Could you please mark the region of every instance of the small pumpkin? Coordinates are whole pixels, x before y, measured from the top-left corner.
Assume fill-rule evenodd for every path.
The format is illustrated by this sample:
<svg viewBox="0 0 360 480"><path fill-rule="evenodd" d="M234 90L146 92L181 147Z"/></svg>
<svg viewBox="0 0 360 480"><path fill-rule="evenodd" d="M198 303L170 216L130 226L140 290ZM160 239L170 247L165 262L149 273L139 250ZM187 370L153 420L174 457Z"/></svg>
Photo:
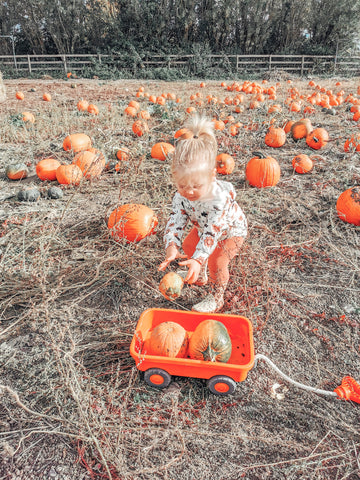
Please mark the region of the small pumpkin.
<svg viewBox="0 0 360 480"><path fill-rule="evenodd" d="M66 137L63 142L63 149L66 151L72 150L75 154L83 150L86 150L92 146L90 137L88 135L81 133L74 133L76 134L71 134Z"/></svg>
<svg viewBox="0 0 360 480"><path fill-rule="evenodd" d="M131 106L127 106L124 111L125 114L131 117L136 117L137 115L137 110L136 108Z"/></svg>
<svg viewBox="0 0 360 480"><path fill-rule="evenodd" d="M108 226L111 236L117 241L125 239L129 242L136 242L141 240L154 232L154 230L158 223L158 219L153 210L146 206L141 204L126 204L118 207L110 214L108 221Z"/></svg>
<svg viewBox="0 0 360 480"><path fill-rule="evenodd" d="M162 294L167 300L174 300L180 296L182 289L184 285L184 281L181 276L174 272L169 272L164 275L160 282L159 286L159 290Z"/></svg>
<svg viewBox="0 0 360 480"><path fill-rule="evenodd" d="M25 96L23 92L21 91L17 91L15 95L16 99L20 100L24 100Z"/></svg>
<svg viewBox="0 0 360 480"><path fill-rule="evenodd" d="M226 125L225 124L222 120L215 120L213 121L214 125L214 129L217 130L222 131L224 130Z"/></svg>
<svg viewBox="0 0 360 480"><path fill-rule="evenodd" d="M43 98L44 101L51 102L52 98L50 93L44 93L42 98Z"/></svg>
<svg viewBox="0 0 360 480"><path fill-rule="evenodd" d="M348 223L360 226L360 186L355 186L348 189L341 193L337 200L336 207L337 213L340 219Z"/></svg>
<svg viewBox="0 0 360 480"><path fill-rule="evenodd" d="M314 165L313 162L308 155L304 154L299 154L294 157L292 161L292 165L294 169L297 173L304 174L310 172L313 168Z"/></svg>
<svg viewBox="0 0 360 480"><path fill-rule="evenodd" d="M329 135L326 129L320 127L315 129L306 137L306 142L308 146L314 149L318 150L326 146L326 145L329 140Z"/></svg>
<svg viewBox="0 0 360 480"><path fill-rule="evenodd" d="M53 199L61 199L63 196L63 192L61 188L55 186L51 186L47 191L47 194L48 198Z"/></svg>
<svg viewBox="0 0 360 480"><path fill-rule="evenodd" d="M25 123L29 122L30 123L35 123L35 119L34 115L30 112L22 112L22 119Z"/></svg>
<svg viewBox="0 0 360 480"><path fill-rule="evenodd" d="M99 114L99 110L97 106L98 105L93 104L89 104L87 108L88 113L92 115L97 115Z"/></svg>
<svg viewBox="0 0 360 480"><path fill-rule="evenodd" d="M6 169L5 173L8 179L13 180L19 180L27 177L29 172L27 166L23 163L18 163L14 164L11 164L6 167Z"/></svg>
<svg viewBox="0 0 360 480"><path fill-rule="evenodd" d="M149 339L146 343L147 349L147 354L152 355L166 356L172 358L178 358L185 357L187 351L189 339L188 332L178 323L171 321L167 321L159 324L151 331Z"/></svg>
<svg viewBox="0 0 360 480"><path fill-rule="evenodd" d="M281 173L280 166L278 162L275 158L269 156L265 157L259 152L254 152L255 156L249 160L246 166L245 174L248 181L250 185L255 186L261 188L265 187L274 186L278 183Z"/></svg>
<svg viewBox="0 0 360 480"><path fill-rule="evenodd" d="M147 122L143 120L137 120L133 123L132 128L132 130L135 135L139 136L139 137L144 135L144 134L149 132L149 128Z"/></svg>
<svg viewBox="0 0 360 480"><path fill-rule="evenodd" d="M306 137L313 129L313 127L310 120L308 119L301 119L293 124L290 131L292 138L296 141Z"/></svg>
<svg viewBox="0 0 360 480"><path fill-rule="evenodd" d="M105 166L105 159L104 155L100 156L93 152L88 150L78 152L75 156L72 163L78 166L81 170L85 178L89 179L94 178L100 176Z"/></svg>
<svg viewBox="0 0 360 480"><path fill-rule="evenodd" d="M226 363L230 359L232 350L232 343L228 332L224 324L218 320L208 319L199 323L190 337L188 350L190 358L192 359L215 362L216 361Z"/></svg>
<svg viewBox="0 0 360 480"><path fill-rule="evenodd" d="M151 150L151 157L160 160L165 161L169 155L170 155L174 152L175 148L172 144L165 142L159 142L155 144L154 144Z"/></svg>
<svg viewBox="0 0 360 480"><path fill-rule="evenodd" d="M77 109L80 111L87 111L89 104L87 100L82 99L78 101L77 105Z"/></svg>
<svg viewBox="0 0 360 480"><path fill-rule="evenodd" d="M136 100L131 100L128 104L128 106L136 109L137 111L140 110L140 106L139 102L135 101Z"/></svg>
<svg viewBox="0 0 360 480"><path fill-rule="evenodd" d="M130 156L130 150L126 147L121 147L116 153L116 158L121 161L125 161L129 160Z"/></svg>
<svg viewBox="0 0 360 480"><path fill-rule="evenodd" d="M29 189L20 190L17 194L17 199L20 201L35 202L39 200L40 196L40 192L38 189L34 188L27 188Z"/></svg>
<svg viewBox="0 0 360 480"><path fill-rule="evenodd" d="M57 160L52 158L47 158L40 160L36 166L36 173L39 179L43 181L47 180L51 181L56 180L56 172L57 168L62 164Z"/></svg>
<svg viewBox="0 0 360 480"><path fill-rule="evenodd" d="M234 169L235 165L235 163L234 159L231 155L224 153L222 153L217 155L216 160L216 167L217 173L221 174L222 175L228 175L232 173Z"/></svg>
<svg viewBox="0 0 360 480"><path fill-rule="evenodd" d="M57 168L56 173L56 177L57 181L61 184L70 185L78 185L81 181L83 177L83 174L81 170L78 166L74 164L68 165L61 165Z"/></svg>
<svg viewBox="0 0 360 480"><path fill-rule="evenodd" d="M286 134L283 128L279 127L275 127L271 126L265 136L265 143L266 145L274 148L278 148L284 145L286 140Z"/></svg>

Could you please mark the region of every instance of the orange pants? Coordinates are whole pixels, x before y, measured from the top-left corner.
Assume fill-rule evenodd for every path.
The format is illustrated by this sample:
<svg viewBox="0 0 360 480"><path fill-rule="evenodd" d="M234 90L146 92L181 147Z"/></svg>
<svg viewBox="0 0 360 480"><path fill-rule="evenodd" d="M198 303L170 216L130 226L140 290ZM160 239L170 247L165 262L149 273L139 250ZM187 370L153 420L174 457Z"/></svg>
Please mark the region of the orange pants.
<svg viewBox="0 0 360 480"><path fill-rule="evenodd" d="M233 237L220 241L215 249L208 259L209 277L211 283L218 284L226 286L229 280L229 262L237 255L244 240L244 237ZM196 227L193 227L189 233L185 238L182 245L183 251L190 259L195 251L199 240L198 231Z"/></svg>

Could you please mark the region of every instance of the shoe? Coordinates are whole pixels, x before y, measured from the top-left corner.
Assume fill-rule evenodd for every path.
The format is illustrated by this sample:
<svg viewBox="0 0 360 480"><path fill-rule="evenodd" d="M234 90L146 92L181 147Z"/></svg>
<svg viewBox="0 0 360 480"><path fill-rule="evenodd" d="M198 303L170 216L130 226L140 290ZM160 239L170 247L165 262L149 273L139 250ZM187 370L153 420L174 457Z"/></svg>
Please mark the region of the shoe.
<svg viewBox="0 0 360 480"><path fill-rule="evenodd" d="M203 313L214 313L218 311L222 308L223 304L223 300L222 302L217 302L214 296L215 295L209 294L200 302L196 304L192 307L192 311Z"/></svg>

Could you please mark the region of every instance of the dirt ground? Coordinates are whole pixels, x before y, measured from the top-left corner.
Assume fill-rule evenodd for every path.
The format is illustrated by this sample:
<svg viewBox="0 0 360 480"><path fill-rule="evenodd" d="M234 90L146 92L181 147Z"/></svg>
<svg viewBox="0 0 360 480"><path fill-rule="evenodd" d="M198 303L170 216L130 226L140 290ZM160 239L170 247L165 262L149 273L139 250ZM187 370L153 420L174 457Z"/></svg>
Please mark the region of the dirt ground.
<svg viewBox="0 0 360 480"><path fill-rule="evenodd" d="M151 145L160 140L173 142L173 133L184 124L190 94L199 90L199 82L104 81L100 79L38 80L5 80L8 99L1 104L0 151L0 260L2 280L0 286L0 480L64 479L163 480L351 479L360 479L359 404L332 396L318 395L297 387L260 359L232 396L217 397L210 393L204 380L178 376L163 392L146 385L128 351L138 318L147 308L170 308L188 311L204 295L204 288L185 286L181 297L173 304L160 295L158 287L162 274L156 270L164 255L162 236L174 194L169 163L150 158ZM267 356L283 372L301 384L332 392L347 374L360 381L359 355L360 335L359 227L341 221L336 214L336 200L342 191L360 183L359 153L343 151L344 140L359 130L359 124L351 120L348 101L336 107L335 115L324 112L320 106L309 116L314 126L327 128L331 140L324 150L316 151L288 137L285 146L274 150L263 143L269 123L268 100L255 111L250 109L248 96L241 114L221 103L202 106L207 115L220 117L224 110L244 125L236 137L217 131L219 150L232 154L236 163L235 171L225 179L234 183L238 200L249 221L249 235L241 252L231 266L231 279L222 313L245 316L252 322L255 352ZM66 134L84 131L110 161L119 147L128 146L132 157L116 172L107 169L100 178L72 187L62 186L63 199L50 201L46 195L51 182L40 182L34 170L39 159L49 156L70 164L72 156L61 147ZM110 210L122 203L142 203L152 208L160 221L155 233L136 244L116 243L106 227ZM150 105L144 97L137 100L151 113L149 135L136 139L123 110L141 85L150 93L175 92L182 100L182 104ZM243 175L247 161L259 150L278 159L282 175L278 186L261 190L250 186ZM307 79L280 79L277 101L283 109L276 122L302 118L302 112L290 112L285 101L293 87L306 97L311 91ZM356 95L360 79L314 79L322 87ZM316 163L312 172L304 176L294 173L290 160L299 152L307 153ZM10 182L5 175L6 165L24 161L30 170L27 179ZM38 202L19 202L16 196L19 189L36 186L42 194ZM100 112L97 117L78 112L75 106L80 97L98 105ZM202 98L211 93L221 100L229 93L215 81L207 82ZM24 126L20 114L24 111L35 113L35 125ZM24 91L24 101L16 100L15 91ZM51 103L41 99L44 92L52 94Z"/></svg>

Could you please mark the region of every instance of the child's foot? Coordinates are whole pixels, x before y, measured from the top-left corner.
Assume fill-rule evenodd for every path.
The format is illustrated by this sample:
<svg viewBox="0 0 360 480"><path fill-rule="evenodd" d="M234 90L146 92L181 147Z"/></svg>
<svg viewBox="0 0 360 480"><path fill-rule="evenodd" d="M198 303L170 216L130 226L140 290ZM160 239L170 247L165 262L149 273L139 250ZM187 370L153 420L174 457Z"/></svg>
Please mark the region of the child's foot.
<svg viewBox="0 0 360 480"><path fill-rule="evenodd" d="M196 304L192 307L192 311L203 313L214 313L220 310L223 306L224 302L222 298L217 300L216 300L214 295L210 294L209 294L200 302Z"/></svg>

